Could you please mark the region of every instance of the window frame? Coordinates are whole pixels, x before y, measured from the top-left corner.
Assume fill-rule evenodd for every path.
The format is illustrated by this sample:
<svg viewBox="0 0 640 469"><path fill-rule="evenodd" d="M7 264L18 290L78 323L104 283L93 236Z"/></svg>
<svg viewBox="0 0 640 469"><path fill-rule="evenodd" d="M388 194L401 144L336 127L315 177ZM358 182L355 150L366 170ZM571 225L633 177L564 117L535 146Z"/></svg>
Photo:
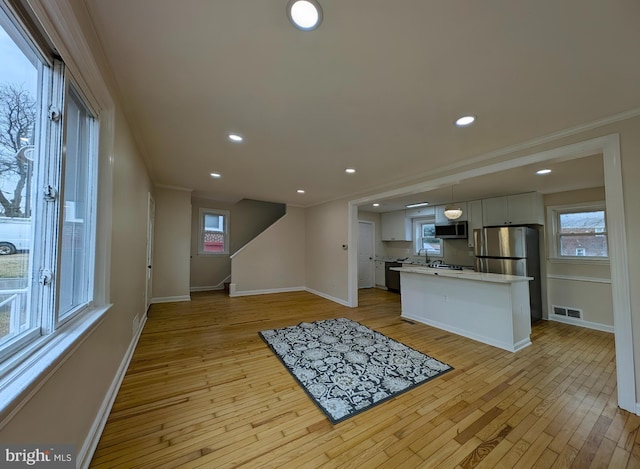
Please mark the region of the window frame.
<svg viewBox="0 0 640 469"><path fill-rule="evenodd" d="M99 156L98 152L99 130L99 122L96 114L74 80L67 74L65 78L64 88L65 98L74 93L76 99L83 105L87 115L85 119L86 126L85 133L87 140L88 161L86 174L87 178L86 184L87 210L88 219L87 225L84 229L88 239L83 254L85 255L84 266L88 275L84 286L87 296L86 301L74 307L62 316L60 309L60 294L62 277L56 282L55 327L60 326L74 317L88 310L94 306L94 275L89 275L95 273L96 241L96 230L97 218L96 213L98 195L97 190L98 174L97 169ZM66 167L69 131L66 117L62 117L65 122L63 127L62 164L60 171L60 187L58 227L59 239L57 244L56 261L56 271L62 275L63 229L65 218L64 208L65 180L64 176ZM64 116L68 116L69 106L69 99L64 99Z"/></svg>
<svg viewBox="0 0 640 469"><path fill-rule="evenodd" d="M201 207L199 210L198 255L203 256L222 256L229 255L229 243L230 213L228 210L205 208ZM224 228L222 232L224 240L223 251L221 252L204 251L205 219L205 215L223 216L224 220Z"/></svg>
<svg viewBox="0 0 640 469"><path fill-rule="evenodd" d="M422 244L422 225L427 224L433 224L435 227L435 216L427 216L429 217L412 218L412 226L414 235L413 250L416 256L424 255L427 257L439 258L440 259L444 257L444 244L443 240L439 238L440 248L440 252L436 253L427 250L427 252L418 246Z"/></svg>
<svg viewBox="0 0 640 469"><path fill-rule="evenodd" d="M605 218L605 228L607 225L606 205L604 201L594 201L596 202L556 205L547 207L547 224L550 229L548 231L548 258L551 263L597 264L609 264L609 255L605 256L560 255L562 235L559 230L560 228L560 216L565 214L587 212L603 211ZM608 230L589 234L584 234L584 236L594 237L606 237L607 245L609 240L608 235Z"/></svg>

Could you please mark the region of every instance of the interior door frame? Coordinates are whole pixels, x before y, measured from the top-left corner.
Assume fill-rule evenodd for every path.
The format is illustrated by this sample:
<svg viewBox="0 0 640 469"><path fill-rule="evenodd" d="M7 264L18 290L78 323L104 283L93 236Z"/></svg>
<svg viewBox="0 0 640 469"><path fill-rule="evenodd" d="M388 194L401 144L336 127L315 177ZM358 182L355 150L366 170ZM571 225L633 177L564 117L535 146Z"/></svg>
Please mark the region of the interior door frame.
<svg viewBox="0 0 640 469"><path fill-rule="evenodd" d="M148 194L147 219L146 259L145 286L145 312L148 311L152 298L153 264L153 247L155 218L155 201L150 191Z"/></svg>

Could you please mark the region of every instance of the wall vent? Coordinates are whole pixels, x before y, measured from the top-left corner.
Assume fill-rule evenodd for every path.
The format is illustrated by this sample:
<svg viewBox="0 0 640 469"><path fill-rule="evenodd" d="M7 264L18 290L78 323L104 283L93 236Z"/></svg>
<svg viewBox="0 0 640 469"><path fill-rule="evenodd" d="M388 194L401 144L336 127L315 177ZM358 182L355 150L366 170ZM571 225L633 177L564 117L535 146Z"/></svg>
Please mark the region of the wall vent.
<svg viewBox="0 0 640 469"><path fill-rule="evenodd" d="M555 315L569 317L577 319L583 319L583 313L582 309L563 306L552 305L553 312Z"/></svg>
<svg viewBox="0 0 640 469"><path fill-rule="evenodd" d="M554 314L563 316L567 316L567 310L565 307L557 306L553 305L553 308Z"/></svg>
<svg viewBox="0 0 640 469"><path fill-rule="evenodd" d="M567 308L567 316L570 317L578 319L582 319L582 310L575 308Z"/></svg>

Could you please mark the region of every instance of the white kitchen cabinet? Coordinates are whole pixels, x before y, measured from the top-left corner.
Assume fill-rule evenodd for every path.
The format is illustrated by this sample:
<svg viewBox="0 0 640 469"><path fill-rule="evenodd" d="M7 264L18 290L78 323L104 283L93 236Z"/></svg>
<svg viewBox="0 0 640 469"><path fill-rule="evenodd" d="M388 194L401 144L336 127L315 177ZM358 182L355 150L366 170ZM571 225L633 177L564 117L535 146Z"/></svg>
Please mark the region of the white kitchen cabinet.
<svg viewBox="0 0 640 469"><path fill-rule="evenodd" d="M544 209L542 195L536 192L530 192L528 193L518 194L502 197L491 198L482 200L483 226L489 226L517 225L530 224L544 224Z"/></svg>
<svg viewBox="0 0 640 469"><path fill-rule="evenodd" d="M386 212L381 214L381 231L382 241L412 241L412 226L411 219L406 217L405 209L400 211Z"/></svg>
<svg viewBox="0 0 640 469"><path fill-rule="evenodd" d="M468 236L468 247L474 247L474 240L473 233L474 229L479 229L483 228L483 215L482 200L475 200L467 202Z"/></svg>
<svg viewBox="0 0 640 469"><path fill-rule="evenodd" d="M467 202L459 202L454 204L458 206L462 209L462 215L458 219L452 220L448 219L444 214L444 211L447 205L451 204L435 206L435 224L444 224L468 220L467 207Z"/></svg>
<svg viewBox="0 0 640 469"><path fill-rule="evenodd" d="M379 287L386 287L385 276L385 261L375 260L375 285Z"/></svg>

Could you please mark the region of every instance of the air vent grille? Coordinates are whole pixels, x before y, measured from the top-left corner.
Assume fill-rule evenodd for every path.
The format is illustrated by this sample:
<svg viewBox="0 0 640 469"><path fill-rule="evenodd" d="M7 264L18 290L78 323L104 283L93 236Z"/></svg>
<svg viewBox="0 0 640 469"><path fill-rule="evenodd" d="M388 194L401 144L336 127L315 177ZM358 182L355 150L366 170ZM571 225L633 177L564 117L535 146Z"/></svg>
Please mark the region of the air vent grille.
<svg viewBox="0 0 640 469"><path fill-rule="evenodd" d="M564 316L568 315L567 314L567 309L563 307L557 306L554 305L553 308L554 314Z"/></svg>
<svg viewBox="0 0 640 469"><path fill-rule="evenodd" d="M583 312L581 309L577 308L562 306L552 305L554 315L569 317L577 319L583 319Z"/></svg>
<svg viewBox="0 0 640 469"><path fill-rule="evenodd" d="M567 308L567 316L570 317L580 319L582 319L582 310L578 309L571 308Z"/></svg>

